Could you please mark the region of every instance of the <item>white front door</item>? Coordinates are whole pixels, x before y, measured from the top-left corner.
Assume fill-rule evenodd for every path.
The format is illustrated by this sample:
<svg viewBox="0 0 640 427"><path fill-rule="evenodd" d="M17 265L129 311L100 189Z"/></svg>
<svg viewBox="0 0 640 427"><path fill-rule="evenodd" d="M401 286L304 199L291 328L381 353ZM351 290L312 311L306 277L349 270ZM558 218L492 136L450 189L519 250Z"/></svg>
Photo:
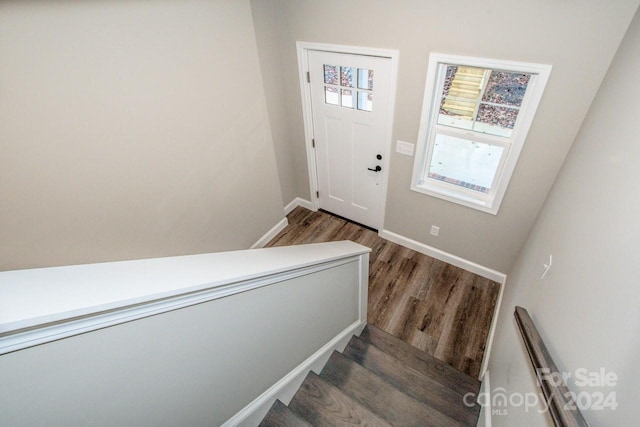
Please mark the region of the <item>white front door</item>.
<svg viewBox="0 0 640 427"><path fill-rule="evenodd" d="M313 128L320 208L376 229L380 226L384 177L387 173L385 165L387 131L390 123L391 59L387 58L309 50L308 54Z"/></svg>

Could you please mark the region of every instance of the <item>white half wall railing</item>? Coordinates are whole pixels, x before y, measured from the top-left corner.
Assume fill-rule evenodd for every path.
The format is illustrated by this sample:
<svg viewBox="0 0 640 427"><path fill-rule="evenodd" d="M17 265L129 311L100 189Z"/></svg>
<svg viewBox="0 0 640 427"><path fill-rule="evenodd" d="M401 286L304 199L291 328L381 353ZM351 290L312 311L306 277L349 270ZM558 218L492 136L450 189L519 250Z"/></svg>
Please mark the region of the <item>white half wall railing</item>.
<svg viewBox="0 0 640 427"><path fill-rule="evenodd" d="M352 335L359 334L366 324L369 248L347 241L307 245L106 263L0 272L0 425L118 425L257 425L277 397L287 404L310 369L319 372L334 349L342 350Z"/></svg>

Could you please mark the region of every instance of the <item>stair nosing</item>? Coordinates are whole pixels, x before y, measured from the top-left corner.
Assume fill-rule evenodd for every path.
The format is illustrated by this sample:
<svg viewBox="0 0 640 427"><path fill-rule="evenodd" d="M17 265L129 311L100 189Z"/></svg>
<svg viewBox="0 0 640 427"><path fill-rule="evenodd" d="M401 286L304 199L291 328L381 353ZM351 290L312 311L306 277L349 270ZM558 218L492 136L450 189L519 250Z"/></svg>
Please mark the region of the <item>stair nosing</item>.
<svg viewBox="0 0 640 427"><path fill-rule="evenodd" d="M333 389L337 390L341 396L341 399L348 399L348 404L357 408L358 411L363 411L366 413L370 414L371 418L375 419L378 425L392 427L381 415L372 410L367 406L363 404L335 385L321 376L312 371L311 370L299 388L289 404L289 408L293 411L297 413L300 418L313 425L314 421L307 418L294 407L290 405L298 406L298 404L302 399L299 394L303 387L303 385L307 380L312 381L318 381ZM301 401L299 405L304 405Z"/></svg>
<svg viewBox="0 0 640 427"><path fill-rule="evenodd" d="M373 342L366 336L368 332L367 330L373 330L377 333L383 336L387 336L391 339L399 342L399 345L409 349L413 355L419 354L426 357L417 359L424 363L430 363L429 359L434 361L434 363L441 364L443 368L453 375L460 376L465 379L467 386L464 391L458 391L461 393L472 392L476 393L479 392L481 385L481 381L450 365L425 351L421 350L381 329L367 323L367 325L358 337L369 343L384 352L391 355L404 362L406 361L390 353L380 346ZM440 382L447 387L448 384Z"/></svg>
<svg viewBox="0 0 640 427"><path fill-rule="evenodd" d="M271 421L271 417L274 412L276 407L285 408L285 411L290 413L291 415L295 417L296 425L297 427L306 426L312 427L312 425L295 411L287 405L284 404L280 399L276 399L267 413L263 418L259 426L262 427L265 421ZM270 424L276 425L279 427L283 425L273 422ZM281 408L277 410L282 410ZM277 421L276 419L272 421Z"/></svg>
<svg viewBox="0 0 640 427"><path fill-rule="evenodd" d="M379 412L378 409L374 408L368 403L361 400L358 396L354 396L350 391L343 388L339 384L335 384L326 373L326 368L337 358L343 358L369 373L390 388L403 395L409 401L414 403L428 412L432 412L432 418L440 418L447 421L446 426L464 426L462 422L453 419L447 415L410 395L407 394L382 377L339 352L334 351L331 356L325 367L319 376L331 384L340 389L347 395L354 400L391 424L395 425L396 420L391 419L390 414L386 412Z"/></svg>
<svg viewBox="0 0 640 427"><path fill-rule="evenodd" d="M454 408L461 408L465 401L465 395L438 381L430 375L407 365L401 360L359 337L354 335L343 351L342 355L378 376L400 391L429 406L449 417L462 423L471 423L475 426L480 410L480 406L476 404L471 407L465 406L462 412ZM411 381L399 380L389 375L382 369L372 366L375 358L371 359L366 359L366 352L368 348L375 352L381 353L383 365L389 363L392 368L392 374L407 370L403 374L410 374L415 382ZM435 397L420 396L410 388L406 388L403 382L416 385L424 389L436 389ZM365 347L364 355L358 347Z"/></svg>

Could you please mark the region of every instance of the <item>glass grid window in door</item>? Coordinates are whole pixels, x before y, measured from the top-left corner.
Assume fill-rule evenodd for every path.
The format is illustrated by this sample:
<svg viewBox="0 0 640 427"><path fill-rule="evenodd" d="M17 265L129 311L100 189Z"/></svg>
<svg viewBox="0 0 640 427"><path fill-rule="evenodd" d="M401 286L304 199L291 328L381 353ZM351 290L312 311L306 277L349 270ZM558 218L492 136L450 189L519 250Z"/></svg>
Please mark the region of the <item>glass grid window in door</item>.
<svg viewBox="0 0 640 427"><path fill-rule="evenodd" d="M346 108L369 112L373 111L373 70L358 68L346 66L323 64L325 103L330 105L339 106Z"/></svg>

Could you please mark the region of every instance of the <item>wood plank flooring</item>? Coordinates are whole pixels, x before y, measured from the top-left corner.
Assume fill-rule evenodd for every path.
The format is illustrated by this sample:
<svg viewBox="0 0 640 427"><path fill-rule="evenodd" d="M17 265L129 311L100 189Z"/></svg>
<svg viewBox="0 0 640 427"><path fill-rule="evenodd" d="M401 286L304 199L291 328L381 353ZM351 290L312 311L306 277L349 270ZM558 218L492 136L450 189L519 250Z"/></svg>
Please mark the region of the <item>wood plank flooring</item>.
<svg viewBox="0 0 640 427"><path fill-rule="evenodd" d="M368 323L359 337L353 336L342 353L334 351L320 373L309 372L287 407L278 400L273 405L259 427L298 427L309 424L318 427L355 426L373 426L476 427L481 407L477 404L468 404L464 397L469 393L477 395L480 389L480 381L469 376L399 339Z"/></svg>
<svg viewBox="0 0 640 427"><path fill-rule="evenodd" d="M325 212L313 212L298 206L288 216L289 225L266 246L280 246L346 240L350 240L371 248L370 262L368 322L379 328L428 353L474 378L478 377L490 326L499 290L499 284L490 280L380 238L376 232Z"/></svg>

